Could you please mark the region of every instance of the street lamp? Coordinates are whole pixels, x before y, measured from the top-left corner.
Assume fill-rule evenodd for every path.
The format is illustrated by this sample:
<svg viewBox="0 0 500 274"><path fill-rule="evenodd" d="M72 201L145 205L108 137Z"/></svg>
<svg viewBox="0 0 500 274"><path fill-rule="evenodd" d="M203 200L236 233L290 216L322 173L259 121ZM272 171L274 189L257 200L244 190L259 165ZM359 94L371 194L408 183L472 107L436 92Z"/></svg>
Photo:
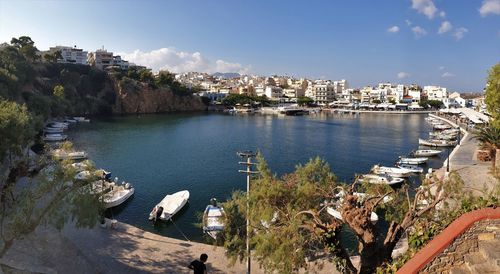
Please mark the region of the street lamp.
<svg viewBox="0 0 500 274"><path fill-rule="evenodd" d="M251 162L251 158L257 155L251 151L243 151L241 152L237 152L237 155L242 158L246 158L246 162L238 162L239 164L246 165L246 170L238 170L238 172L247 174L247 194L246 217L246 240L247 262L247 274L251 274L251 263L250 256L251 254L249 240L250 232L249 209L249 200L250 182L250 178L251 174L257 174L258 172L251 170L252 165L256 164Z"/></svg>

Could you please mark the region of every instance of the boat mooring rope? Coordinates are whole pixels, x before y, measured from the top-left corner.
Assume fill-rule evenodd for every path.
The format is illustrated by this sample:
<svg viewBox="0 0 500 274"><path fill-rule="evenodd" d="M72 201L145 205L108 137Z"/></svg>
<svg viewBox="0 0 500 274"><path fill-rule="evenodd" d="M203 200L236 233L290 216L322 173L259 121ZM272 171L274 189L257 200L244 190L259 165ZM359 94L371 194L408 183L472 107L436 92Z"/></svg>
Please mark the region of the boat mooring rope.
<svg viewBox="0 0 500 274"><path fill-rule="evenodd" d="M175 227L182 235L189 243L190 241L186 236L176 225L173 221L172 218L169 219Z"/></svg>

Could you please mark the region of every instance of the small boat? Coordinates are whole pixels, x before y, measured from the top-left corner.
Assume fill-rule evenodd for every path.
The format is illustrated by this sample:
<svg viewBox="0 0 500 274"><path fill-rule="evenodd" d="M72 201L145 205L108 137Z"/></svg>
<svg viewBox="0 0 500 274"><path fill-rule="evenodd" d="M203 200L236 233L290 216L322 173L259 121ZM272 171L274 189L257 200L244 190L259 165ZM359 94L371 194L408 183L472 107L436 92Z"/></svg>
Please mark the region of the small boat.
<svg viewBox="0 0 500 274"><path fill-rule="evenodd" d="M187 202L190 196L189 191L185 190L174 193L171 195L166 195L152 210L149 215L149 220L154 220L155 222L159 219L162 220L170 220Z"/></svg>
<svg viewBox="0 0 500 274"><path fill-rule="evenodd" d="M82 151L70 152L66 152L59 149L57 149L51 152L51 153L55 158L63 160L65 159L74 160L82 160L88 158L88 156L86 152Z"/></svg>
<svg viewBox="0 0 500 274"><path fill-rule="evenodd" d="M46 133L63 133L64 129L65 128L58 128L50 127L46 127L42 130Z"/></svg>
<svg viewBox="0 0 500 274"><path fill-rule="evenodd" d="M217 202L215 198L210 199L211 204L207 205L203 215L203 231L207 234L214 239L217 239L218 234L224 229L224 222L225 214L223 208L219 206L217 206Z"/></svg>
<svg viewBox="0 0 500 274"><path fill-rule="evenodd" d="M380 184L393 185L398 184L404 182L404 178L394 178L390 176L386 175L381 175L367 174L362 176L359 178L363 181L365 180L373 184Z"/></svg>
<svg viewBox="0 0 500 274"><path fill-rule="evenodd" d="M342 221L343 219L340 212L332 207L327 207L327 213L334 217L334 218L338 219ZM370 219L370 220L374 225L378 220L378 216L375 212L371 212Z"/></svg>
<svg viewBox="0 0 500 274"><path fill-rule="evenodd" d="M413 173L423 173L424 169L421 167L420 167L413 165L401 163L399 163L396 165L400 168L408 170L412 172Z"/></svg>
<svg viewBox="0 0 500 274"><path fill-rule="evenodd" d="M424 157L435 156L441 153L441 151L439 150L433 150L430 149L426 150L417 150L412 153L413 156Z"/></svg>
<svg viewBox="0 0 500 274"><path fill-rule="evenodd" d="M57 128L67 129L69 125L69 123L61 122L51 122L47 124L46 127Z"/></svg>
<svg viewBox="0 0 500 274"><path fill-rule="evenodd" d="M411 164L415 165L427 163L428 159L427 157L415 157L417 158L404 157L400 156L398 163L407 164Z"/></svg>
<svg viewBox="0 0 500 274"><path fill-rule="evenodd" d="M66 123L70 123L69 124L73 123L77 123L77 121L75 119L67 118L63 121Z"/></svg>
<svg viewBox="0 0 500 274"><path fill-rule="evenodd" d="M409 177L413 172L396 167L390 167L375 165L372 169L373 173L380 175L385 174L389 175L393 177L403 178L405 177Z"/></svg>
<svg viewBox="0 0 500 274"><path fill-rule="evenodd" d="M103 199L104 205L106 209L108 208L115 207L121 204L134 194L135 190L130 183L128 183L122 182L122 185L118 185L112 182L111 183L107 182L106 183L110 188L110 190L103 195Z"/></svg>
<svg viewBox="0 0 500 274"><path fill-rule="evenodd" d="M365 193L355 192L353 192L353 195L358 197L362 200L366 199L369 195ZM340 192L335 195L338 198L341 203L346 194L342 189ZM383 199L383 203L385 203L389 202L394 199L393 198L389 196L385 196Z"/></svg>
<svg viewBox="0 0 500 274"><path fill-rule="evenodd" d="M41 138L45 141L63 141L67 139L67 135L59 134L47 134Z"/></svg>
<svg viewBox="0 0 500 274"><path fill-rule="evenodd" d="M429 132L429 136L432 137L434 137L443 135L457 137L459 133L457 132L459 131L449 131L445 130L440 132L432 131L434 132Z"/></svg>
<svg viewBox="0 0 500 274"><path fill-rule="evenodd" d="M427 146L440 147L449 147L454 146L458 143L455 141L437 140L430 139L426 140L422 139L419 139L419 145Z"/></svg>
<svg viewBox="0 0 500 274"><path fill-rule="evenodd" d="M84 117L73 117L74 120L78 122L90 122L90 119L88 119Z"/></svg>
<svg viewBox="0 0 500 274"><path fill-rule="evenodd" d="M437 125L433 125L433 128L437 130L442 130L451 129L451 126L450 125L442 124L435 124Z"/></svg>

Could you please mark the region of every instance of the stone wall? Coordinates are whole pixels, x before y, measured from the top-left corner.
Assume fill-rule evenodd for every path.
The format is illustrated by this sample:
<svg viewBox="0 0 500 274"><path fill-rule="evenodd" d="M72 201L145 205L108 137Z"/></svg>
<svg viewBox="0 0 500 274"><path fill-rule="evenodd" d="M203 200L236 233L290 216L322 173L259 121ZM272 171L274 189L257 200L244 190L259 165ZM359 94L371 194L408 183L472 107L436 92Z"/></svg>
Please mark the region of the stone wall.
<svg viewBox="0 0 500 274"><path fill-rule="evenodd" d="M450 269L464 264L466 255L470 253L478 251L478 242L484 238L495 237L493 233L487 228L493 226L500 226L500 219L495 220L486 220L477 222L466 231L459 236L444 250L424 267L419 273L449 273Z"/></svg>

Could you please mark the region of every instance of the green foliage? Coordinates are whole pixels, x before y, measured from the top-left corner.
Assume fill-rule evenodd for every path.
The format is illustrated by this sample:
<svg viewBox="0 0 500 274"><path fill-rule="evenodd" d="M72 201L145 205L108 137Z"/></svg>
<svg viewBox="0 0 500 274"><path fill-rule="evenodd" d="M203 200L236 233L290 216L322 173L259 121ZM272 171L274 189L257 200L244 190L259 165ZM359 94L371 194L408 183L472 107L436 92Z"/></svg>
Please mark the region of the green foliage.
<svg viewBox="0 0 500 274"><path fill-rule="evenodd" d="M7 101L0 99L0 160L3 160L8 153L14 155L19 155L23 149L28 145L35 132L33 120L25 105L20 105L14 102Z"/></svg>
<svg viewBox="0 0 500 274"><path fill-rule="evenodd" d="M442 101L438 100L421 100L419 103L420 106L426 108L424 109L428 109L430 107L434 109L438 109L442 107L445 104Z"/></svg>
<svg viewBox="0 0 500 274"><path fill-rule="evenodd" d="M388 102L391 104L394 104L392 105L396 104L396 100L394 98L390 98Z"/></svg>
<svg viewBox="0 0 500 274"><path fill-rule="evenodd" d="M60 59L62 59L62 56L61 51L57 50L53 52L46 53L43 55L43 59L48 62L55 63Z"/></svg>
<svg viewBox="0 0 500 274"><path fill-rule="evenodd" d="M485 101L488 111L493 117L493 121L492 123L495 128L500 128L500 63L498 63L492 67L489 72L486 89L485 96Z"/></svg>
<svg viewBox="0 0 500 274"><path fill-rule="evenodd" d="M64 87L60 85L56 85L54 88L53 93L54 96L61 100L64 100L65 98L65 92Z"/></svg>
<svg viewBox="0 0 500 274"><path fill-rule="evenodd" d="M376 104L380 104L382 101L378 99L374 99L376 100L372 100L372 103Z"/></svg>
<svg viewBox="0 0 500 274"><path fill-rule="evenodd" d="M297 101L298 105L302 106L306 106L310 105L314 103L314 100L308 97L304 96L301 96L297 98Z"/></svg>
<svg viewBox="0 0 500 274"><path fill-rule="evenodd" d="M243 94L229 94L229 95L225 97L222 101L223 104L230 106L234 106L237 104L242 104L240 105L246 104L250 104L259 103L262 105L269 105L270 101L269 100L266 96L250 96Z"/></svg>

